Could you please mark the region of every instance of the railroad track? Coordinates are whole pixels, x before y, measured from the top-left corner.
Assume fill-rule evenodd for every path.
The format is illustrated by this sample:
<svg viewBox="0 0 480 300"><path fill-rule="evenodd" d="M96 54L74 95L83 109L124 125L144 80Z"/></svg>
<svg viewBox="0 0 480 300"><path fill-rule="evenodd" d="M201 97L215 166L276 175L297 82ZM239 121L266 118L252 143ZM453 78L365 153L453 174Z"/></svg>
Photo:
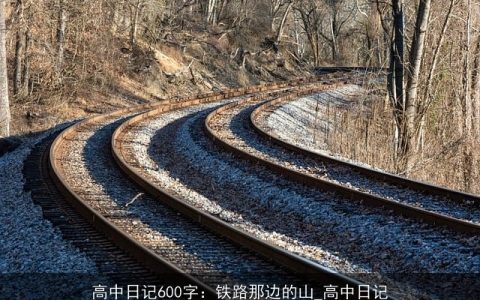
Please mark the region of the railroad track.
<svg viewBox="0 0 480 300"><path fill-rule="evenodd" d="M175 280L199 286L210 299L216 296L215 287L224 284L243 283L310 284L322 287L329 284L358 286L361 280L378 284L386 283L396 285L389 279L366 275L347 277L340 273L378 270L351 266L343 259L348 259L349 245L340 247L339 253L329 252L337 242L331 237L336 234L330 226L324 227L315 220L319 216L302 210L302 201L307 201L306 207L321 210L343 211L341 215L352 213L358 206L334 201L318 208L311 200L318 192L280 178L278 183L271 181L272 193L266 201L262 198L264 190L250 186L252 180L262 182L268 188L263 179L244 179L248 176L269 178L276 177L261 167L238 161L216 147L207 136L214 137L216 144L225 142L224 137L214 134L214 129L231 127L228 122L205 129L204 125L213 120L216 113L226 108L235 108L237 113L247 106L249 114L242 113L236 120L243 124L248 123L250 112L261 103L281 99L285 100L335 87L341 82L356 80L354 76L345 74L343 69L339 74L308 78L285 83L230 90L187 99L179 99L141 106L91 118L74 125L63 132L55 139L49 153L50 172L57 189L100 236L109 240L113 247L141 266L146 278L163 278L174 275ZM460 251L450 266L452 270L462 270L464 253L472 250L475 240L458 241L456 237L449 239L450 232L434 232L431 240L446 240L449 245L443 259L455 251ZM351 256L356 264L362 265L370 260L377 261L371 254L389 250L395 261L404 250L382 245L368 237L367 245L359 245L359 253ZM416 225L400 219L402 231L419 238L421 243L430 241L430 234L437 229L429 227L409 228ZM362 223L364 218L373 225L391 221L391 217L378 217L379 211L359 211L362 217L345 227L351 227L356 222ZM296 204L279 207L271 196L285 199L293 195L301 200ZM337 238L362 238L363 230L343 230ZM208 155L221 157L204 170L196 164L208 164ZM245 178L236 171L229 173L228 164L239 164ZM405 296L403 283L394 287L396 295ZM181 146L189 139L198 145L192 148ZM419 270L427 270L415 255L412 264L419 263ZM289 224L279 219L279 213L289 216ZM397 224L386 224L386 230L395 228ZM226 144L234 148L232 135ZM425 282L417 285L424 288L429 284ZM400 260L392 264L399 266L404 262ZM289 191L282 196L285 185ZM128 270L130 264L126 264L123 270Z"/></svg>
<svg viewBox="0 0 480 300"><path fill-rule="evenodd" d="M443 225L453 230L478 235L480 231L480 197L473 195L413 180L361 166L312 151L288 141L271 132L269 126L264 120L276 109L283 105L292 101L296 97L279 97L254 108L249 117L249 122L253 130L269 142L277 145L270 153L277 153L276 160L260 159L261 163L268 167L280 172L299 182L340 193L348 198L360 200L370 205L384 207L409 217L420 219L433 224ZM301 165L295 168L286 167L284 163L290 161L302 161Z"/></svg>
<svg viewBox="0 0 480 300"><path fill-rule="evenodd" d="M215 294L215 287L227 283L258 283L266 280L279 284L319 283L359 285L359 282L282 250L242 232L188 205L160 190L137 174L124 160L124 147L117 145L123 140L117 136L132 123L128 119L144 112L149 116L155 114L223 100L249 94L270 95L285 92L298 85L317 81L313 78L289 83L235 90L182 101L171 101L154 105L145 105L91 118L74 125L63 132L53 142L49 155L52 177L57 187L75 209L96 229L118 246L144 265L155 275L173 274L185 282L196 284L211 297ZM113 157L123 170L137 185L125 177L114 163ZM112 142L113 156L109 149Z"/></svg>
<svg viewBox="0 0 480 300"><path fill-rule="evenodd" d="M214 109L210 106L202 106L195 109L163 110L151 111L128 121L116 130L113 147L115 155L126 173L151 193L169 200L170 205L186 210L190 217L207 223L214 222L197 212L189 213L188 209L198 208L252 235L314 261L329 265L334 265L343 271L352 269L337 261L321 260L332 255L321 251L322 246L329 244L334 247L344 239L350 239L353 232L361 237L364 224L375 225L365 231L379 229L383 232L381 236L388 240L395 238L397 227L403 228L396 238L404 239L404 235L421 243L433 244L438 251L444 246L436 244L439 240L446 242L448 254L441 259L457 261L449 255L458 251L471 253L476 240L458 241L466 238L460 235L451 236L451 232L405 220L381 211L361 211L361 206L329 199L333 197L327 193L323 194L326 205L308 198L318 198L318 191L306 191L301 187L290 182L278 180L277 176L233 158L226 153L220 153L205 135L203 124L207 114ZM433 257L425 258L430 251L418 251L417 246L410 245L405 249L382 245L381 238L376 238L369 243L360 246L362 254L357 257L350 253L355 245L345 245L342 254L354 260L365 262L373 259L372 255L385 258L389 256L378 255L379 251L391 252L394 261L405 253L414 257L410 261L402 260L395 263L398 269L404 269L402 264L409 263L411 270L433 270L426 265L441 263ZM337 210L341 210L344 215L359 214L356 225L347 224L337 239L331 237L337 233L329 226L322 228L321 211L332 208L326 206L335 206L331 214L339 215ZM276 206L275 202L286 203L288 198L297 198L300 193L306 194L305 198L294 204ZM287 186L291 189L298 190L298 194L285 192L273 186ZM266 101L270 97L246 97L243 101ZM266 178L269 183L263 182L263 189L256 184L262 184L261 179L252 179L258 175ZM279 219L279 213L289 217L288 224ZM227 123L215 125L219 128L229 128ZM475 269L475 264L465 260L466 264ZM226 105L239 106L238 101ZM304 212L311 208L315 213ZM240 167L230 168L230 163ZM235 137L227 137L230 143ZM327 202L338 202L333 205ZM386 217L378 216L379 212ZM389 230L393 233L386 234Z"/></svg>
<svg viewBox="0 0 480 300"><path fill-rule="evenodd" d="M261 101L257 99L248 99L230 104L220 108L210 114L205 121L205 126L207 133L219 146L232 152L241 157L262 165L295 181L322 189L338 193L348 198L362 201L367 204L392 210L406 216L420 219L435 224L443 225L460 232L480 234L480 200L478 196L467 194L430 185L362 167L310 151L292 144L270 134L260 124L260 115L274 106L297 98L305 93L300 91L289 95L280 97L258 106ZM252 111L250 116L243 114L244 120L248 119L254 130L262 136L265 140L256 139L256 145L250 146L255 136L250 135L241 137L236 140L243 141L234 145L229 141L236 139L231 135L230 140L222 139L219 131L230 127L233 118L237 116L242 109ZM214 120L228 113L227 121L215 124ZM420 202L425 208L412 205ZM279 146L271 147L271 141ZM300 162L295 165L290 162Z"/></svg>

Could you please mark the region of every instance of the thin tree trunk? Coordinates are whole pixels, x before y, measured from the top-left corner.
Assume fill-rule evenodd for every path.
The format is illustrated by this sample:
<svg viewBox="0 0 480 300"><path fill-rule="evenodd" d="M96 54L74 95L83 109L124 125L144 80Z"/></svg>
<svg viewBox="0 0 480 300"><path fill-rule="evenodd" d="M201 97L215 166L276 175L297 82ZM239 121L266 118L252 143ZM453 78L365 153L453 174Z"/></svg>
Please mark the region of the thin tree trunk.
<svg viewBox="0 0 480 300"><path fill-rule="evenodd" d="M24 46L25 39L23 30L19 29L16 34L15 58L14 74L13 87L13 95L17 95L22 88L22 84L23 62L24 52L25 44Z"/></svg>
<svg viewBox="0 0 480 300"><path fill-rule="evenodd" d="M22 89L20 92L22 96L28 96L29 92L30 80L30 58L29 49L31 46L31 34L29 30L27 28L27 32L25 34L25 40L24 63L23 76L22 81L23 79Z"/></svg>
<svg viewBox="0 0 480 300"><path fill-rule="evenodd" d="M474 63L472 73L472 93L473 117L473 132L476 140L478 141L480 138L480 35L477 36L476 45L474 56Z"/></svg>
<svg viewBox="0 0 480 300"><path fill-rule="evenodd" d="M17 0L16 6L17 14L18 29L16 33L15 58L14 74L13 85L13 94L17 95L22 88L22 82L23 62L25 43L23 17L23 3L21 0Z"/></svg>
<svg viewBox="0 0 480 300"><path fill-rule="evenodd" d="M283 33L283 29L290 11L291 7L293 6L293 2L290 2L285 10L284 14L283 15L282 20L277 31L276 40L277 44L279 42L281 37Z"/></svg>
<svg viewBox="0 0 480 300"><path fill-rule="evenodd" d="M9 106L8 87L7 66L6 39L5 12L5 8L6 0L0 0L0 137L4 137L9 136L10 132L10 111Z"/></svg>
<svg viewBox="0 0 480 300"><path fill-rule="evenodd" d="M226 0L224 0L219 3L222 3L218 6L217 10L216 17L217 22L221 21L224 16L228 1Z"/></svg>
<svg viewBox="0 0 480 300"><path fill-rule="evenodd" d="M393 27L393 40L391 44L390 59L390 69L388 75L388 89L390 97L392 101L395 124L394 146L395 154L395 160L396 162L401 155L401 150L403 147L403 142L402 138L404 129L404 113L405 109L404 80L404 21L403 0L392 0Z"/></svg>
<svg viewBox="0 0 480 300"><path fill-rule="evenodd" d="M315 42L313 34L312 34L309 32L306 33L306 34L312 50L314 56L314 60L315 66L318 66L318 62L319 58L318 59L317 43Z"/></svg>
<svg viewBox="0 0 480 300"><path fill-rule="evenodd" d="M137 0L137 1L133 8L133 12L131 12L130 36L130 44L132 49L135 47L137 38L138 20L139 19L142 7L141 8L142 4L141 0Z"/></svg>
<svg viewBox="0 0 480 300"><path fill-rule="evenodd" d="M338 34L337 29L337 24L336 13L334 13L332 18L331 21L331 37L330 42L332 58L333 62L336 62L337 58L337 51L338 53L337 46L337 38Z"/></svg>
<svg viewBox="0 0 480 300"><path fill-rule="evenodd" d="M405 115L406 129L404 132L404 140L405 142L403 151L406 161L406 169L407 173L413 167L415 152L415 143L417 131L417 116L418 94L419 77L421 69L425 43L426 34L428 29L428 25L430 13L430 8L431 0L420 0L417 15L417 17L410 55L408 79L406 89L406 111Z"/></svg>
<svg viewBox="0 0 480 300"><path fill-rule="evenodd" d="M368 17L368 21L366 29L367 37L368 49L370 54L369 65L372 66L381 66L382 60L381 56L380 39L380 19L381 17L376 7L376 2L371 1L370 5L370 9Z"/></svg>
<svg viewBox="0 0 480 300"><path fill-rule="evenodd" d="M465 31L466 33L466 38L464 48L464 66L462 82L463 82L464 92L462 104L463 134L467 137L471 137L472 123L472 112L471 85L472 87L471 78L472 73L471 68L471 51L470 47L471 43L471 0L468 0L467 19Z"/></svg>
<svg viewBox="0 0 480 300"><path fill-rule="evenodd" d="M435 72L438 61L440 50L443 44L444 39L447 29L449 25L453 10L455 4L455 0L451 0L448 12L445 20L443 24L441 33L438 42L434 51L432 62L427 79L427 83L424 94L425 101L430 102L428 100L430 95L431 89L433 82L433 76Z"/></svg>
<svg viewBox="0 0 480 300"><path fill-rule="evenodd" d="M425 122L426 113L428 109L433 101L432 95L430 95L433 83L433 77L435 73L439 57L440 50L443 44L447 29L448 28L456 1L455 0L451 0L447 14L444 22L442 28L439 39L434 51L433 56L432 62L430 68L427 79L426 87L423 94L424 100L417 113L418 117L420 120L420 125L418 135L417 147L416 151L422 155L423 155L423 150L425 130Z"/></svg>
<svg viewBox="0 0 480 300"><path fill-rule="evenodd" d="M67 21L67 14L66 12L64 0L59 0L58 26L57 29L57 70L60 74L62 72L64 61L65 38L66 23Z"/></svg>
<svg viewBox="0 0 480 300"><path fill-rule="evenodd" d="M314 57L314 62L315 66L318 66L320 62L320 53L319 36L320 34L318 26L319 21L319 17L316 12L314 7L309 13L302 7L294 7L300 14L303 25L303 28L308 41L310 45L311 50Z"/></svg>
<svg viewBox="0 0 480 300"><path fill-rule="evenodd" d="M302 59L304 55L305 49L305 45L302 39L301 40L301 36L299 28L300 27L298 18L296 13L294 13L294 29L296 48L298 58Z"/></svg>
<svg viewBox="0 0 480 300"><path fill-rule="evenodd" d="M216 0L210 0L208 1L207 12L207 23L210 23L214 25L216 22Z"/></svg>
<svg viewBox="0 0 480 300"><path fill-rule="evenodd" d="M471 15L471 0L468 0L466 29L465 27L466 35L466 39L464 49L464 65L463 76L464 92L462 104L463 134L464 138L463 149L463 172L464 190L469 191L471 187L473 179L473 157L472 148L473 144L472 135L472 117L473 111L472 111L471 78L472 71L471 73L470 65L471 61L470 54L472 18Z"/></svg>

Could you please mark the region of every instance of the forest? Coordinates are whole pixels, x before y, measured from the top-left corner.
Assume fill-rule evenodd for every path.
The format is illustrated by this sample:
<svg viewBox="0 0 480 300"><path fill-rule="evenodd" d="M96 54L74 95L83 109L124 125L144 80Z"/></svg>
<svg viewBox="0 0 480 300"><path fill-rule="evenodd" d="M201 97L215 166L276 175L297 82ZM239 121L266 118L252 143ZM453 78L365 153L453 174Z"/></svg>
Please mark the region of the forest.
<svg viewBox="0 0 480 300"><path fill-rule="evenodd" d="M337 135L330 136L330 149L341 155L396 173L478 194L480 151L480 3L470 0L368 0L118 0L0 0L0 136L19 135L46 129L61 122L132 105L222 89L290 79L312 74L317 67L332 66L359 66L384 68L385 72L381 87L369 105L370 114L360 114L355 111L340 111L343 132L352 138L340 143Z"/></svg>

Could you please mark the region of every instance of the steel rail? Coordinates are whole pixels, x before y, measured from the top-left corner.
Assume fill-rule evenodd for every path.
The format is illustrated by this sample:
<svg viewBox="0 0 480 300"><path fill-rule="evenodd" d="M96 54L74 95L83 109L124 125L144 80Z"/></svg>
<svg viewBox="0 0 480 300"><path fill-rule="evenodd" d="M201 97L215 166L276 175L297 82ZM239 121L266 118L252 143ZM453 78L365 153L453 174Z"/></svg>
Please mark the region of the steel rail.
<svg viewBox="0 0 480 300"><path fill-rule="evenodd" d="M204 290L207 294L211 296L215 295L215 291L187 274L185 274L177 267L156 254L151 250L138 242L129 235L110 222L100 213L89 206L69 185L66 181L60 162L59 154L64 142L74 137L79 129L89 124L103 120L108 116L121 116L129 113L141 111L143 109L148 109L151 105L147 105L140 108L136 107L131 109L121 110L111 114L98 116L90 118L70 127L61 133L54 141L50 149L50 153L49 158L51 175L56 186L73 207L97 230L102 233L118 246L147 267L153 272L157 274L177 274L182 280L196 284Z"/></svg>
<svg viewBox="0 0 480 300"><path fill-rule="evenodd" d="M161 282L157 275L152 278L153 274L143 265L123 251L102 234L96 230L67 202L65 198L58 190L50 175L49 160L49 152L50 146L54 139L61 130L57 130L36 144L24 162L23 175L25 179L24 189L32 194L32 200L42 208L44 218L50 222L61 232L62 236L95 262L100 276L105 275L116 282L123 283L142 280L150 284Z"/></svg>

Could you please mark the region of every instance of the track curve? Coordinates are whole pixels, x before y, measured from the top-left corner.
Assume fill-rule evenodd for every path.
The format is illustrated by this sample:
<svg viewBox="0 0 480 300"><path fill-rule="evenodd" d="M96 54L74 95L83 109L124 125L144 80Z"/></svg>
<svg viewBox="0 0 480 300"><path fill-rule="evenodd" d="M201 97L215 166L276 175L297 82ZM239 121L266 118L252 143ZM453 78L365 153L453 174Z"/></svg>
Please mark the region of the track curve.
<svg viewBox="0 0 480 300"><path fill-rule="evenodd" d="M259 156L232 145L221 137L213 128L213 120L216 116L236 107L245 104L251 100L247 99L238 102L226 105L209 114L206 119L204 124L206 131L210 138L223 148L241 157L262 165L297 182L330 191L338 193L349 198L361 200L372 206L383 207L390 209L405 216L422 220L434 224L443 225L460 232L472 234L480 234L480 225L450 216L396 201L377 195L347 186L334 181L296 170L268 159ZM311 91L298 91L285 96L280 96L273 100L261 105L253 111L250 117L250 122L255 131L257 132L268 140L272 140L279 145L293 151L299 151L298 147L289 144L277 138L271 136L257 125L257 118L262 111L271 107L272 105L293 100L301 96L312 92ZM375 174L375 178L384 177L388 175L358 167L363 173ZM334 162L339 161L328 157L331 168L335 168ZM313 157L318 160L318 155L308 152L308 157ZM351 164L338 162L337 165L344 166L350 166ZM411 181L410 185L418 186L420 183ZM473 195L464 194L470 199L476 199ZM393 182L393 176L389 179ZM455 193L449 190L450 194ZM305 150L300 153L304 154Z"/></svg>
<svg viewBox="0 0 480 300"><path fill-rule="evenodd" d="M123 123L114 133L112 139L112 151L116 160L120 167L130 178L155 197L171 207L206 227L212 231L227 238L238 245L260 254L266 259L270 259L296 273L305 274L312 276L318 280L327 282L332 281L341 284L347 284L357 286L362 283L358 281L340 274L306 259L265 242L242 231L213 216L194 207L185 201L173 195L164 189L154 184L142 173L140 168L129 157L129 152L123 144L124 136L129 129L138 123L171 111L182 108L181 106L172 105L159 108L137 116ZM245 99L261 99L269 93L248 97Z"/></svg>
<svg viewBox="0 0 480 300"><path fill-rule="evenodd" d="M50 170L57 186L74 207L100 232L109 237L119 247L130 253L134 257L152 270L156 274L174 273L182 276L185 281L199 285L211 296L216 294L211 281L207 279L194 275L187 274L183 268L163 257L131 236L125 229L113 224L109 218L93 208L85 199L85 195L77 191L65 179L65 164L69 163L59 154L66 149L65 145L76 138L77 134L88 131L95 132L102 130L113 133L107 146L119 168L118 172L127 174L130 179L135 182L137 191L154 196L155 201L162 200L163 204L181 213L183 218L189 219L198 225L187 225L193 228L200 228L199 224L209 229L201 232L205 236L213 232L216 238L212 236L212 240L219 241L224 239L246 250L251 255L261 257L259 266L270 266L274 270L283 274L283 269L300 272L303 276L308 275L314 275L325 282L342 284L359 285L360 282L332 271L297 255L293 255L287 251L271 245L231 226L207 213L201 211L163 190L151 182L139 171L139 167L128 158L129 154L122 145L124 133L141 121L175 110L219 101L241 96L245 98L238 103L244 103L250 101L262 101L268 97L281 98L285 100L292 99L301 95L323 90L336 85L328 85L329 80L338 80L338 78L326 78L312 77L283 83L228 90L224 92L207 94L196 97L166 101L160 103L145 105L91 118L73 126L62 133L55 141L50 150ZM312 85L320 80L324 80L324 85L320 87ZM210 133L213 138L218 142L219 138ZM228 245L226 252L234 247ZM344 72L349 70L330 70ZM297 179L301 182L306 179ZM274 262L269 265L268 261ZM92 141L90 146L94 146Z"/></svg>
<svg viewBox="0 0 480 300"><path fill-rule="evenodd" d="M455 239L463 237L450 232L403 219L390 214L377 217L378 210L360 208L361 205L336 203L330 193L320 193L311 189L310 197L304 187L284 180L265 169L237 159L215 146L205 135L203 129L204 119L214 106L204 106L197 109L184 109L163 114L152 114L125 130L126 135L120 138L128 148L123 155L127 160L141 175L181 199L188 199L188 203L256 236L272 242L278 246L328 266L333 266L346 273L346 269L333 261L324 261L315 249L339 249L345 248L333 246L332 241L342 243L343 229L337 231L341 237L337 239L322 232L330 232L329 226L335 219L346 224L338 225L352 233L366 224L371 224L370 228L399 233L401 244L409 244L405 237L433 246L436 252L441 249L435 241L443 240L449 245L456 244ZM427 266L425 270L435 270L443 259L435 259L430 252L418 249L415 245L388 249L390 243L386 243L386 248L378 244L376 239L366 243L372 249L377 249L376 254L365 248L366 257L388 254L393 255L386 261L385 270L405 270L404 264L396 264L398 257L412 257L408 260L401 263L414 266L415 271L422 265ZM280 238L271 238L269 231L297 239L306 250L298 250L295 245L295 240ZM339 255L355 263L363 260L352 247L353 253L344 252ZM330 205L335 205L334 210L329 212L332 216L323 217L318 212ZM381 240L396 240L395 235L379 232L380 236L376 235ZM261 226L266 226L266 230L258 230L248 224L250 221ZM472 261L461 259L470 269L477 264ZM447 251L462 251L463 246L459 244ZM221 122L215 126L225 128L230 125ZM302 224L315 224L315 228L298 226ZM290 220L284 225L274 219ZM375 265L371 258L367 258L367 265ZM454 262L453 256L443 257L448 261ZM255 101L264 101L269 99L261 97ZM340 212L346 213L344 221L341 216ZM312 250L316 251L314 255L308 253ZM311 239L303 239L308 235ZM266 220L260 220L264 215ZM232 137L226 137L231 141Z"/></svg>
<svg viewBox="0 0 480 300"><path fill-rule="evenodd" d="M105 214L93 208L82 191L66 179L69 175L65 168L69 166L68 155L62 153L72 148L67 144L77 139L77 135L88 132L95 134L118 120L127 119L137 114L148 111L143 117L167 111L220 100L251 93L261 93L255 97L261 97L265 92L277 91L308 82L316 81L316 78L285 83L244 89L243 91L235 90L227 92L214 94L199 98L145 105L87 119L63 131L55 140L50 148L49 161L51 173L58 188L76 210L98 230L104 234L116 244L145 265L156 274L174 273L180 275L185 282L197 284L210 296L215 294L212 284L189 274L169 261L163 258L131 236L124 227L113 224L110 213ZM319 266L305 259L292 255L272 246L257 240L246 234L227 227L217 220L209 216L190 209L177 200L175 205L169 204L189 217L221 235L228 235L228 239L235 241L240 245L260 254L267 259L302 274L315 274L317 279L335 283L347 283L351 285L359 285L359 282ZM115 158L125 172L129 172L126 164L122 162L122 155L118 148L118 134L129 125L129 121L122 125L116 130L111 139L113 154ZM139 183L146 192L156 196L168 196L153 188L146 182L142 182L140 176L134 181ZM130 171L129 176L135 179L135 173ZM116 219L120 216L112 216Z"/></svg>
<svg viewBox="0 0 480 300"><path fill-rule="evenodd" d="M252 111L249 119L252 129L266 140L275 144L283 148L316 161L326 163L328 168L344 168L361 176L369 177L381 183L383 182L397 186L401 189L411 189L420 193L442 196L460 204L468 202L473 209L480 210L480 197L475 195L449 189L414 180L361 166L312 151L303 147L294 144L270 132L261 124L260 119L267 111L272 111L276 106L293 101L297 98L287 97L279 97L260 105ZM460 232L480 234L480 225L444 214L392 200L356 190L349 189L345 196L355 197L362 199L375 206L384 206L407 216L424 220L431 223L444 225ZM319 186L336 191L341 189L342 184L334 183L328 180L323 180L310 175L299 172L295 172L290 175L305 183Z"/></svg>

